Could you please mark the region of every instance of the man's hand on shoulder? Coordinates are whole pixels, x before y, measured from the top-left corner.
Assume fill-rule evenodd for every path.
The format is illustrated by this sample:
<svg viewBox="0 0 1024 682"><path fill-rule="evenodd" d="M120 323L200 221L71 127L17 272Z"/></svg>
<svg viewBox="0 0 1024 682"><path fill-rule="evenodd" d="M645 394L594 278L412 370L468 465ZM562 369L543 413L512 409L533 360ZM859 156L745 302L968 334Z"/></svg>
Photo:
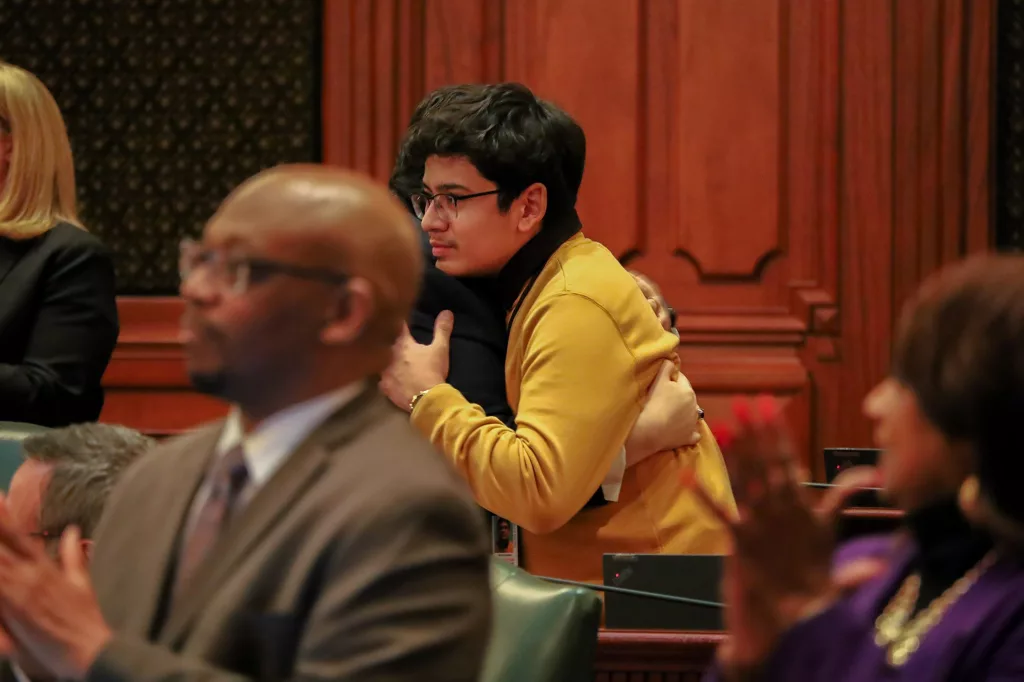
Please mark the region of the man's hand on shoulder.
<svg viewBox="0 0 1024 682"><path fill-rule="evenodd" d="M635 280L664 329L673 333L678 337L679 333L675 327L676 322L675 313L661 293L659 287L651 280L645 276L634 271L629 271Z"/></svg>
<svg viewBox="0 0 1024 682"><path fill-rule="evenodd" d="M687 378L681 373L672 361L664 360L657 376L649 391L647 402L637 420L626 442L627 467L635 464L652 454L677 447L684 447L697 444L701 437L698 427L700 414L695 393Z"/></svg>

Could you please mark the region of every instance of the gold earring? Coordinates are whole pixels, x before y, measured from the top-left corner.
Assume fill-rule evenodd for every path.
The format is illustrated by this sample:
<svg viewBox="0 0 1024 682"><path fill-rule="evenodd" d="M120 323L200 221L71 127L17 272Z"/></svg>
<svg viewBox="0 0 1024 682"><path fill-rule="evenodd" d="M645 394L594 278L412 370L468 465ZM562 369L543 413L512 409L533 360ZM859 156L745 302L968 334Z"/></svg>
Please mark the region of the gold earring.
<svg viewBox="0 0 1024 682"><path fill-rule="evenodd" d="M961 509L968 515L977 510L979 502L980 492L980 483L977 476L971 475L965 479L959 489L958 498L958 502Z"/></svg>

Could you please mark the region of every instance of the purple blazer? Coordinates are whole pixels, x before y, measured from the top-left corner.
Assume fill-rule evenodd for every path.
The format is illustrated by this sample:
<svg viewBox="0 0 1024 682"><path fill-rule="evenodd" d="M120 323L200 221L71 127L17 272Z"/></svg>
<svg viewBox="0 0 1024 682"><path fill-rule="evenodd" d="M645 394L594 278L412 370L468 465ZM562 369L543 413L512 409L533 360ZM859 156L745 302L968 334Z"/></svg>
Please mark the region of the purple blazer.
<svg viewBox="0 0 1024 682"><path fill-rule="evenodd" d="M898 534L890 536L862 538L841 547L836 556L837 567L858 558L879 557L887 559L892 567L883 575L866 583L822 613L798 624L783 637L760 678L764 682L1024 682L1024 563L1017 559L1000 559L980 577L977 583L948 609L943 618L923 637L920 647L900 669L887 664L885 652L874 643L874 622L897 589L917 548L907 536ZM706 682L722 679L714 668L706 678Z"/></svg>

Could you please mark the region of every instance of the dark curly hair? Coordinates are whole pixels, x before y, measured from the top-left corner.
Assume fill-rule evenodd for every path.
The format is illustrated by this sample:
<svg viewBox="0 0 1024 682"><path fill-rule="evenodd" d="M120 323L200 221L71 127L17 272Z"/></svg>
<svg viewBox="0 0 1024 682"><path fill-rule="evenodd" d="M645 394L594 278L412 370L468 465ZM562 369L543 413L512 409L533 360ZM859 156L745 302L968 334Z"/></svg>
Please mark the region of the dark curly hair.
<svg viewBox="0 0 1024 682"><path fill-rule="evenodd" d="M504 212L526 188L535 183L544 183L548 193L548 218L559 219L573 211L583 175L586 152L586 136L576 121L553 103L539 99L526 87L517 83L449 85L431 93L416 107L398 153L396 164L389 183L392 190L404 200L422 188L422 175L426 159L432 156L465 156L482 175L498 187L498 208Z"/></svg>

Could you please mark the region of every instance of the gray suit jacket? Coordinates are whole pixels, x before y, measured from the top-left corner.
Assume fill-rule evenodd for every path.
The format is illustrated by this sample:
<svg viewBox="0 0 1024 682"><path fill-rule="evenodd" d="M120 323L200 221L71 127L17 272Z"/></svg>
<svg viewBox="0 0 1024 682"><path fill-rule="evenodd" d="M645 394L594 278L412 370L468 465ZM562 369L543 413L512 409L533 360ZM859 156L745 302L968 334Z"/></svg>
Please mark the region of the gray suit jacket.
<svg viewBox="0 0 1024 682"><path fill-rule="evenodd" d="M100 605L116 636L89 671L89 681L226 680L230 679L375 681L476 681L490 629L488 546L478 512L464 486L438 454L410 426L407 419L372 388L331 417L297 449L225 530L217 545L170 606L167 595L181 530L193 496L205 473L221 429L217 423L166 443L131 468L112 495L96 536L92 573Z"/></svg>

